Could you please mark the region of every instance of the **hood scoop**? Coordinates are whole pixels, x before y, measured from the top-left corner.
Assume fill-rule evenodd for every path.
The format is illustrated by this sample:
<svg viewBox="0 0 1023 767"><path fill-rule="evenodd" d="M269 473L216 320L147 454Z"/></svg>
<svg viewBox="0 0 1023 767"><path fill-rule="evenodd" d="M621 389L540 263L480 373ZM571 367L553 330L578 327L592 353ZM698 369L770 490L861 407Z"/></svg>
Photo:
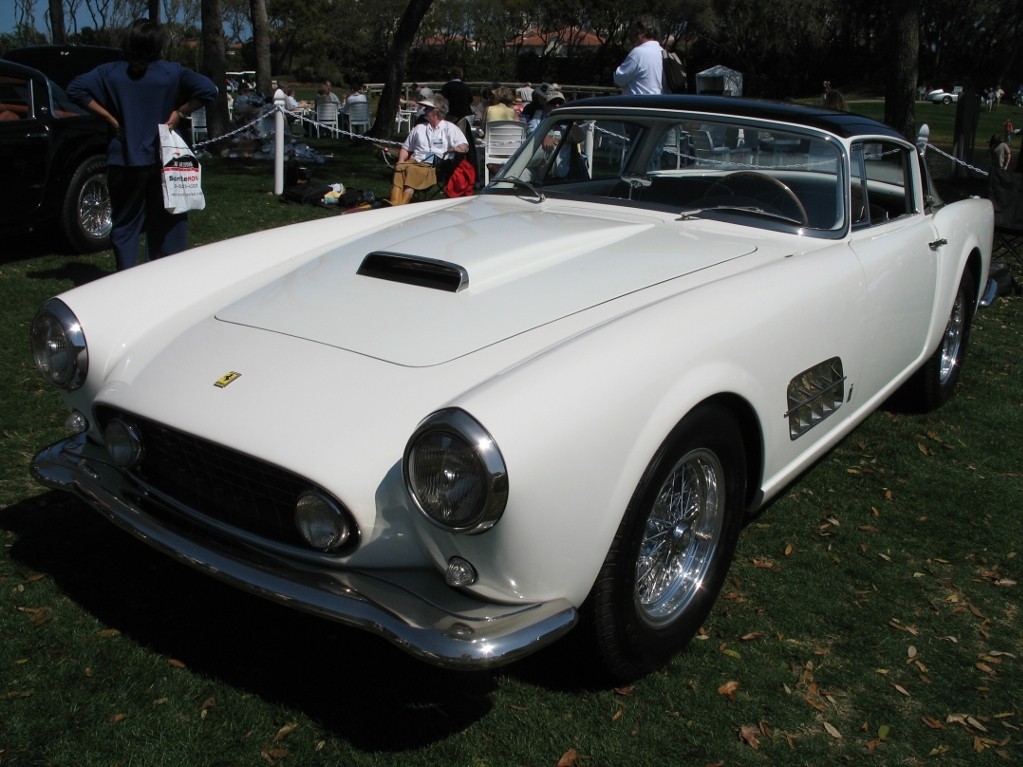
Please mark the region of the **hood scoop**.
<svg viewBox="0 0 1023 767"><path fill-rule="evenodd" d="M468 286L468 272L462 267L448 262L425 257L380 251L368 253L357 271L358 275L450 292L459 292Z"/></svg>

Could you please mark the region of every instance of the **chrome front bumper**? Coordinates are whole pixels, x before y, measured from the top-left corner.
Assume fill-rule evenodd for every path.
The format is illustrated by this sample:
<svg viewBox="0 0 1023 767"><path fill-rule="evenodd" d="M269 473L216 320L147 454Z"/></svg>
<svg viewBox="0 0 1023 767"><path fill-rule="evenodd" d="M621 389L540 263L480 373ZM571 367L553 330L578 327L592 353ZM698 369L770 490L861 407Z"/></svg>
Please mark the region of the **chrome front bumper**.
<svg viewBox="0 0 1023 767"><path fill-rule="evenodd" d="M434 571L326 571L285 561L255 550L230 546L213 539L187 535L154 518L129 499L140 492L118 471L106 462L106 451L88 442L85 435L78 435L45 448L32 462L32 474L45 485L77 494L109 520L147 544L185 564L249 592L296 609L377 634L421 660L445 667L475 669L510 663L546 645L568 632L577 620L577 610L565 600L509 605L482 602L447 587Z"/></svg>

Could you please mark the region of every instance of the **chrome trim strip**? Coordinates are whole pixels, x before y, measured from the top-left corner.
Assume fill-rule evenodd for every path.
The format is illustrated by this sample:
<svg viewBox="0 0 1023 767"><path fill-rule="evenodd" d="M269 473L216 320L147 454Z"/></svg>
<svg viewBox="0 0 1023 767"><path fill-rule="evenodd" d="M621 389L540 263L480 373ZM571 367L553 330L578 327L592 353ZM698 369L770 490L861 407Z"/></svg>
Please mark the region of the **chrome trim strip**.
<svg viewBox="0 0 1023 767"><path fill-rule="evenodd" d="M32 460L32 475L47 486L77 494L110 521L170 557L236 587L269 600L381 636L417 658L442 667L476 669L511 663L567 634L577 620L577 611L567 600L509 605L482 602L446 586L440 573L432 571L328 571L303 566L254 551L234 549L214 539L193 539L163 524L129 501L129 482L105 460L105 452L80 434L47 447Z"/></svg>

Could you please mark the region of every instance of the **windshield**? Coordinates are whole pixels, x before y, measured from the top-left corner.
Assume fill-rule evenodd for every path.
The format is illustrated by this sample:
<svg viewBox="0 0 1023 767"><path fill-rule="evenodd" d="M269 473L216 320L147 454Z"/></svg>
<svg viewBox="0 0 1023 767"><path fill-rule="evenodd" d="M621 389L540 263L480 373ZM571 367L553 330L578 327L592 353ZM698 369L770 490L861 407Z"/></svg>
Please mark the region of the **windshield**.
<svg viewBox="0 0 1023 767"><path fill-rule="evenodd" d="M688 115L639 117L622 120L569 118L548 120L529 136L517 155L497 174L492 190L521 194L530 190L537 195L596 197L611 203L666 210L693 217L725 218L752 225L834 232L845 224L844 189L848 186L838 142L823 135L730 117L710 118Z"/></svg>

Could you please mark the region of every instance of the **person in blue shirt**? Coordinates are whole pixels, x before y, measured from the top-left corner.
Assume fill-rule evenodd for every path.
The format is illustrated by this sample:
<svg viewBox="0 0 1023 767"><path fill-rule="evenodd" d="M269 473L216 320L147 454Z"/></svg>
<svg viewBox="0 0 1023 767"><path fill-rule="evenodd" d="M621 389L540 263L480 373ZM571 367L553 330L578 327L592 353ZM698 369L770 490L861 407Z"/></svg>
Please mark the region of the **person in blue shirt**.
<svg viewBox="0 0 1023 767"><path fill-rule="evenodd" d="M216 99L217 89L210 79L178 64L162 59L167 37L160 24L139 18L126 31L123 44L125 60L103 64L73 80L66 90L72 100L102 117L113 129L107 155L109 187L113 218L112 243L118 271L138 264L141 236L145 230L147 256L151 260L187 249L188 229L187 214L169 214L164 207L161 183L162 164L157 127L163 122L173 130L194 112Z"/></svg>

